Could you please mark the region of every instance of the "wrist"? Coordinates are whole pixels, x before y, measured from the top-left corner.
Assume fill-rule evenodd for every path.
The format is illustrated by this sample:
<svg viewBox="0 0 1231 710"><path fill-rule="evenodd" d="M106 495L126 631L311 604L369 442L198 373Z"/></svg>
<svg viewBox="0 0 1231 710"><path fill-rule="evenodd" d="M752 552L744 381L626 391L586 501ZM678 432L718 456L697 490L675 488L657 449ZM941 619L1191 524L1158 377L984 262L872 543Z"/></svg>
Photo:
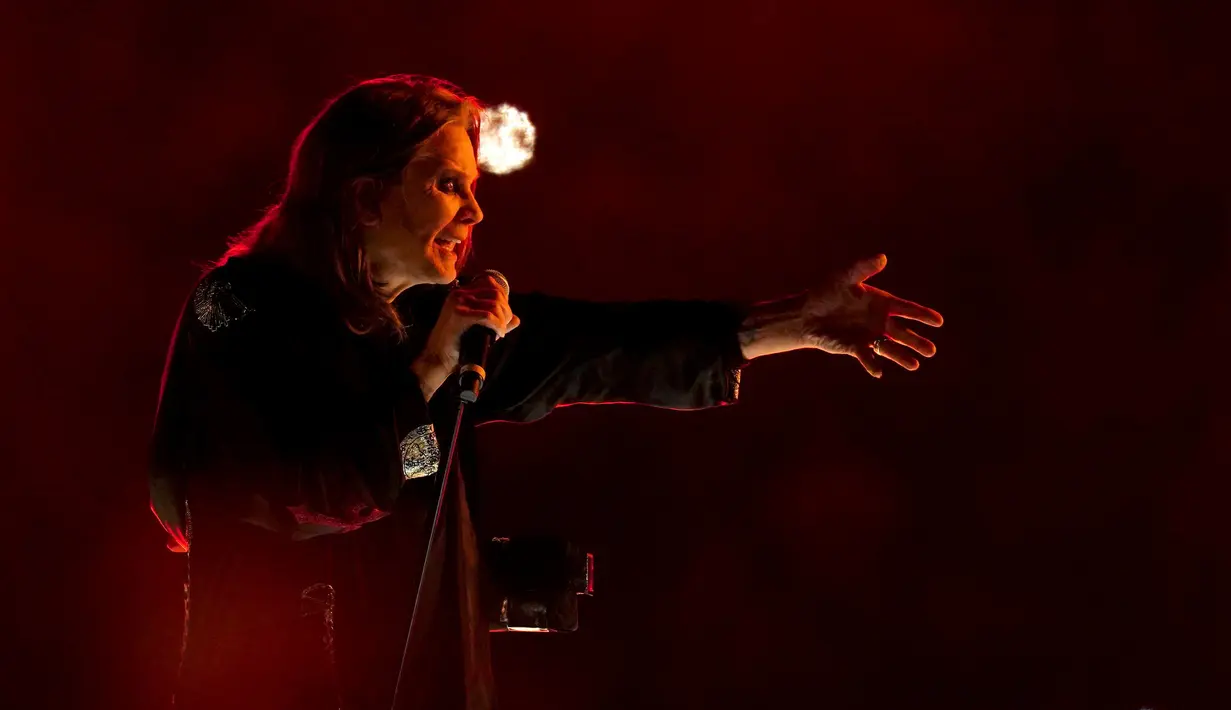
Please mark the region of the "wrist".
<svg viewBox="0 0 1231 710"><path fill-rule="evenodd" d="M797 349L803 346L804 320L803 316L807 293L754 304L748 308L739 329L739 340L743 357L748 360L764 356Z"/></svg>

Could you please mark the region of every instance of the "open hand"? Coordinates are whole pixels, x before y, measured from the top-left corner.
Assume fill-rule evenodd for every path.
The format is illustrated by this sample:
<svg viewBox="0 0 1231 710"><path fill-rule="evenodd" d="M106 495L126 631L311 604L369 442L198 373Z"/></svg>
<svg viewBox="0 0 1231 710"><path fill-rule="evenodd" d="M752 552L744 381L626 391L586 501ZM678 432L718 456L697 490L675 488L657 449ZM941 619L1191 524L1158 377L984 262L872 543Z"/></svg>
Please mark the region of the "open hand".
<svg viewBox="0 0 1231 710"><path fill-rule="evenodd" d="M883 270L887 260L883 254L854 264L824 285L793 297L757 304L751 308L741 328L740 341L744 356L749 359L786 351L809 348L855 357L870 375L882 377L881 358L891 361L908 370L916 370L920 364L916 356L931 357L937 350L933 343L910 328L901 319L912 320L932 326L940 326L944 320L938 312L865 284L866 280Z"/></svg>
<svg viewBox="0 0 1231 710"><path fill-rule="evenodd" d="M920 365L916 356L931 357L936 353L936 346L927 338L915 332L905 321L909 320L937 327L942 326L943 318L937 311L893 295L864 282L884 269L887 259L883 254L855 264L830 283L807 293L802 308L803 335L806 345L834 354L854 356L869 374L875 377L882 376L881 357L913 372Z"/></svg>

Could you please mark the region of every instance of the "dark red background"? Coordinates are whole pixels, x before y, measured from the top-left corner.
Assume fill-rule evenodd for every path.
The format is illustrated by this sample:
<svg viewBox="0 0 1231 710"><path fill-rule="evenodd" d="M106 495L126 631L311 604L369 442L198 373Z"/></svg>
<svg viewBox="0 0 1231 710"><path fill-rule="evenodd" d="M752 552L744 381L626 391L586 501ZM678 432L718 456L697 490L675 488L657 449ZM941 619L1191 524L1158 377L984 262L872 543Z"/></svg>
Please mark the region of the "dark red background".
<svg viewBox="0 0 1231 710"><path fill-rule="evenodd" d="M1226 22L1185 2L806 2L532 2L25 3L3 9L1 150L6 403L1 702L9 707L155 708L168 691L179 640L182 559L162 550L162 534L147 510L143 462L166 342L197 269L274 199L293 137L325 99L359 78L406 71L443 75L485 99L524 107L540 128L537 160L523 172L482 181L486 223L476 232L480 264L505 270L516 287L598 299L665 297L766 298L817 284L826 268L883 250L891 261L877 284L944 312L938 357L917 373L868 379L853 360L801 352L748 367L740 406L690 415L626 407L570 408L536 425L483 429L486 517L506 531L551 530L582 540L599 556L599 596L584 603L582 631L570 637L508 635L494 639L497 670L506 708L753 707L900 708L1222 708L1231 696L1228 357L1229 196Z"/></svg>

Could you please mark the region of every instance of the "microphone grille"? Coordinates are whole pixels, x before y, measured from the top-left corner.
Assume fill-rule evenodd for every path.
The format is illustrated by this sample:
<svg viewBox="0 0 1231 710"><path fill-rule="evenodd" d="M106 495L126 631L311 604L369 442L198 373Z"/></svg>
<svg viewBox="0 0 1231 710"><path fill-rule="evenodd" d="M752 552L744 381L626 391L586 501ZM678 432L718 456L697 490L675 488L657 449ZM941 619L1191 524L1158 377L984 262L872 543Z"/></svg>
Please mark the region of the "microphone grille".
<svg viewBox="0 0 1231 710"><path fill-rule="evenodd" d="M506 296L510 293L510 287L507 278L499 271L492 269L487 269L483 271L483 273L492 277L496 282L499 288L504 292Z"/></svg>

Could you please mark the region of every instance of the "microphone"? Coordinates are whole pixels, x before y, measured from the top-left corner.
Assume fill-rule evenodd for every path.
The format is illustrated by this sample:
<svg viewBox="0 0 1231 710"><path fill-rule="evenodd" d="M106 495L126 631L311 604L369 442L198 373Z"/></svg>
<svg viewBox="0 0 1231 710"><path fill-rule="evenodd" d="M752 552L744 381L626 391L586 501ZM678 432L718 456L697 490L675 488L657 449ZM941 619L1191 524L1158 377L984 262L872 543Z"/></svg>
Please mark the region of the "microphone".
<svg viewBox="0 0 1231 710"><path fill-rule="evenodd" d="M467 329L463 334L460 341L459 374L460 400L465 403L475 403L486 380L486 361L492 344L497 334L489 327L476 324ZM491 276L507 298L510 290L508 281L505 276L496 270L487 269L481 275Z"/></svg>

